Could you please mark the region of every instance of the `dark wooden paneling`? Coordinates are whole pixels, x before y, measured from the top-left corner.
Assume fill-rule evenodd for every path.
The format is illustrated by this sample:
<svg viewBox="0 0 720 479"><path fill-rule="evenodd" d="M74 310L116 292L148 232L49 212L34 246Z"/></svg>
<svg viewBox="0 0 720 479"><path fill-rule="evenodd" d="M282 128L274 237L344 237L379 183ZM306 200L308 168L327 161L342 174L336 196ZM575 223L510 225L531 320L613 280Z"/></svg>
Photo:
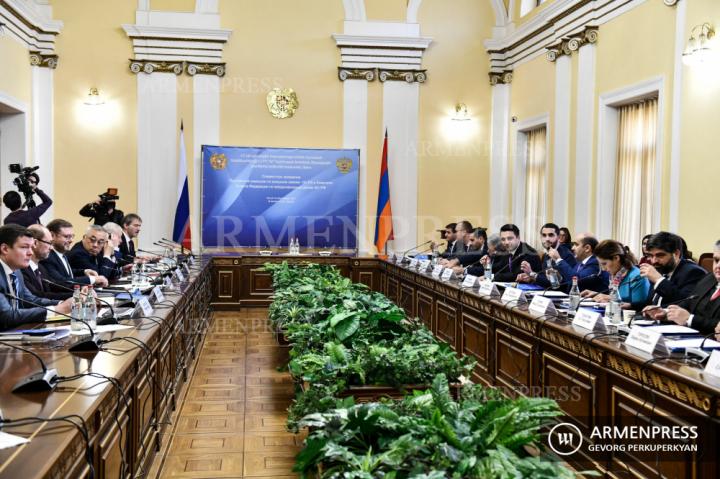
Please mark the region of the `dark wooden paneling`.
<svg viewBox="0 0 720 479"><path fill-rule="evenodd" d="M269 297L272 293L272 278L271 274L259 268L254 268L249 271L249 283L250 287L249 294L252 296L256 296Z"/></svg>
<svg viewBox="0 0 720 479"><path fill-rule="evenodd" d="M462 312L462 329L461 339L462 347L462 353L473 357L477 362L475 369L476 379L480 379L486 383L492 383L492 363L491 347L492 341L492 331L491 321L480 316L472 312Z"/></svg>
<svg viewBox="0 0 720 479"><path fill-rule="evenodd" d="M409 284L403 283L400 287L399 292L399 296L398 305L403 308L406 314L410 317L415 317L415 288Z"/></svg>
<svg viewBox="0 0 720 479"><path fill-rule="evenodd" d="M514 395L518 393L525 394L533 388L533 353L532 344L523 340L503 329L497 329L495 336L495 349L496 353L495 376L498 384L504 386L504 391L509 394Z"/></svg>
<svg viewBox="0 0 720 479"><path fill-rule="evenodd" d="M416 314L427 328L434 333L436 333L435 324L436 324L434 312L435 310L433 296L425 292L421 289L418 289L416 293L416 306L415 308Z"/></svg>
<svg viewBox="0 0 720 479"><path fill-rule="evenodd" d="M436 312L435 316L437 325L437 337L448 343L451 347L457 351L458 325L458 311L457 307L441 300L436 301Z"/></svg>
<svg viewBox="0 0 720 479"><path fill-rule="evenodd" d="M387 276L387 288L386 295L389 299L398 304L399 287L399 283L397 278L392 276Z"/></svg>
<svg viewBox="0 0 720 479"><path fill-rule="evenodd" d="M123 411L118 418L118 422L110 421L109 426L98 441L97 451L98 455L97 462L98 466L96 472L98 479L112 479L128 477L131 471L131 464L128 458L127 436L128 424L127 409L123 409ZM124 475L120 475L124 463Z"/></svg>
<svg viewBox="0 0 720 479"><path fill-rule="evenodd" d="M584 367L582 362L573 364L551 354L543 351L542 358L543 396L555 399L563 411L573 418L576 424L584 434L589 436L592 428L596 425L596 419L599 413L598 409L597 394L598 378Z"/></svg>
<svg viewBox="0 0 720 479"><path fill-rule="evenodd" d="M225 269L219 269L217 272L217 291L216 298L223 300L237 300L237 294L235 281L236 271Z"/></svg>

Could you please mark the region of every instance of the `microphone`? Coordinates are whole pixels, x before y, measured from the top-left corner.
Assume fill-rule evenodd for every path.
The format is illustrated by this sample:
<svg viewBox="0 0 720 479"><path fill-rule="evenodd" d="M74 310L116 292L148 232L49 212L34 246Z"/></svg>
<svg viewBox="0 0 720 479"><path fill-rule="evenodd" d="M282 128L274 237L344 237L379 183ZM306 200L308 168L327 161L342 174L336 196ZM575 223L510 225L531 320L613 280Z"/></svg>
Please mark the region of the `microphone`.
<svg viewBox="0 0 720 479"><path fill-rule="evenodd" d="M700 296L696 294L680 299L666 304L666 306L675 305L683 302L696 299ZM658 305L653 305L648 307L645 311L653 310L659 308L664 308L664 306Z"/></svg>
<svg viewBox="0 0 720 479"><path fill-rule="evenodd" d="M90 332L89 338L84 338L79 340L68 349L71 352L98 351L100 348L101 341L96 336L94 331L88 322L83 319L78 318L74 318L70 315L58 312L37 303L0 291L0 293L7 297L20 302L24 302L51 312L58 315L63 316L71 320L79 321L85 325Z"/></svg>
<svg viewBox="0 0 720 479"><path fill-rule="evenodd" d="M183 254L185 254L185 250L187 249L189 255L194 257L194 255L191 250L184 247L184 244L169 240L163 237L162 240L166 242L180 247L182 255Z"/></svg>
<svg viewBox="0 0 720 479"><path fill-rule="evenodd" d="M69 291L74 292L74 289L65 286L51 281L46 279L47 278L42 278L42 281L47 283ZM115 319L115 312L113 306L107 301L97 296L95 299L108 306L111 312L112 318ZM87 292L83 294L87 296ZM117 320L116 322L111 324L117 324ZM110 324L109 322L104 324Z"/></svg>
<svg viewBox="0 0 720 479"><path fill-rule="evenodd" d="M697 358L700 364L704 363L710 355L704 349L704 345L707 340L708 339L716 334L714 331L703 337L699 347L695 348L686 348L685 353L686 356L691 356Z"/></svg>
<svg viewBox="0 0 720 479"><path fill-rule="evenodd" d="M17 393L48 391L54 389L57 383L58 375L56 369L48 369L45 363L39 355L32 351L13 344L8 342L0 341L1 344L9 347L29 354L36 358L40 364L41 370L22 379L13 387L12 392Z"/></svg>
<svg viewBox="0 0 720 479"><path fill-rule="evenodd" d="M496 272L494 274L496 275L504 271L509 268L511 268L514 263L519 259L523 258L527 255L524 253L522 253L510 261L500 269ZM493 261L497 260L497 255L494 260Z"/></svg>
<svg viewBox="0 0 720 479"><path fill-rule="evenodd" d="M433 242L433 240L429 240L414 246L404 252L403 252L402 256L405 257L409 252L418 248L426 245Z"/></svg>

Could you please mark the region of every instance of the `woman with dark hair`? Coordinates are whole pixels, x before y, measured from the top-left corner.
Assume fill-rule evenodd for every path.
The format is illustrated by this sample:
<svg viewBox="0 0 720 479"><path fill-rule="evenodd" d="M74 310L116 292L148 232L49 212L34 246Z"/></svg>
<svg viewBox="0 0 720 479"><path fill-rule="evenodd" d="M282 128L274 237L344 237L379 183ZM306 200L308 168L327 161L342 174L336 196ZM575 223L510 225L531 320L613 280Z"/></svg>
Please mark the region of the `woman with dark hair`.
<svg viewBox="0 0 720 479"><path fill-rule="evenodd" d="M572 240L570 232L568 228L566 227L561 227L559 230L559 244L565 244L568 248L572 248Z"/></svg>
<svg viewBox="0 0 720 479"><path fill-rule="evenodd" d="M610 283L617 282L620 299L624 307L628 305L643 305L647 300L650 289L650 284L648 280L640 275L640 270L635 264L635 259L631 252L624 247L620 242L613 240L604 240L594 249L594 255L598 258L601 269L608 272L610 276ZM582 292L583 297L591 297L598 302L608 302L610 298L608 294L597 294L592 291L587 290Z"/></svg>
<svg viewBox="0 0 720 479"><path fill-rule="evenodd" d="M642 239L641 245L642 251L642 256L639 261L638 265L646 264L650 264L649 255L647 248L647 246L649 239L654 235L650 234L646 234Z"/></svg>

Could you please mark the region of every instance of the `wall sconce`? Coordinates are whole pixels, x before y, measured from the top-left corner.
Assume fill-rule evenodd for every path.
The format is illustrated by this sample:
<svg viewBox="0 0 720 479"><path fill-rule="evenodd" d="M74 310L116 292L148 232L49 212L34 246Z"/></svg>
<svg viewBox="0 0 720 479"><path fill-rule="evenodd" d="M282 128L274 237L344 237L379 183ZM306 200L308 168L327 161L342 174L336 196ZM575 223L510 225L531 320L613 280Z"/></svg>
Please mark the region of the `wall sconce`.
<svg viewBox="0 0 720 479"><path fill-rule="evenodd" d="M705 23L694 27L693 28L685 50L682 56L683 63L689 66L701 65L709 60L710 52L709 40L714 37L715 31L709 23Z"/></svg>
<svg viewBox="0 0 720 479"><path fill-rule="evenodd" d="M95 87L90 88L90 89L86 99L84 103L85 105L94 106L99 106L105 103L104 99L100 95L98 89Z"/></svg>
<svg viewBox="0 0 720 479"><path fill-rule="evenodd" d="M457 103L455 107L455 112L452 118L453 121L466 121L470 120L470 118L467 107L464 103Z"/></svg>

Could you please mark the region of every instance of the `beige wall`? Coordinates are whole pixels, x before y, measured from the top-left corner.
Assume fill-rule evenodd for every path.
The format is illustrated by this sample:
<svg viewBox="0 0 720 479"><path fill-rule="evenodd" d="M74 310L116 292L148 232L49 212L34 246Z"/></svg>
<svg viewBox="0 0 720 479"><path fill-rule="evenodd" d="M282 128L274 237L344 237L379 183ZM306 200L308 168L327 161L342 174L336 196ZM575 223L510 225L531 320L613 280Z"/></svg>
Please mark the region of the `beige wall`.
<svg viewBox="0 0 720 479"><path fill-rule="evenodd" d="M23 45L6 35L0 35L0 61L2 65L0 73L0 91L5 93L26 104L29 109L31 105L32 85L32 76L28 50Z"/></svg>

